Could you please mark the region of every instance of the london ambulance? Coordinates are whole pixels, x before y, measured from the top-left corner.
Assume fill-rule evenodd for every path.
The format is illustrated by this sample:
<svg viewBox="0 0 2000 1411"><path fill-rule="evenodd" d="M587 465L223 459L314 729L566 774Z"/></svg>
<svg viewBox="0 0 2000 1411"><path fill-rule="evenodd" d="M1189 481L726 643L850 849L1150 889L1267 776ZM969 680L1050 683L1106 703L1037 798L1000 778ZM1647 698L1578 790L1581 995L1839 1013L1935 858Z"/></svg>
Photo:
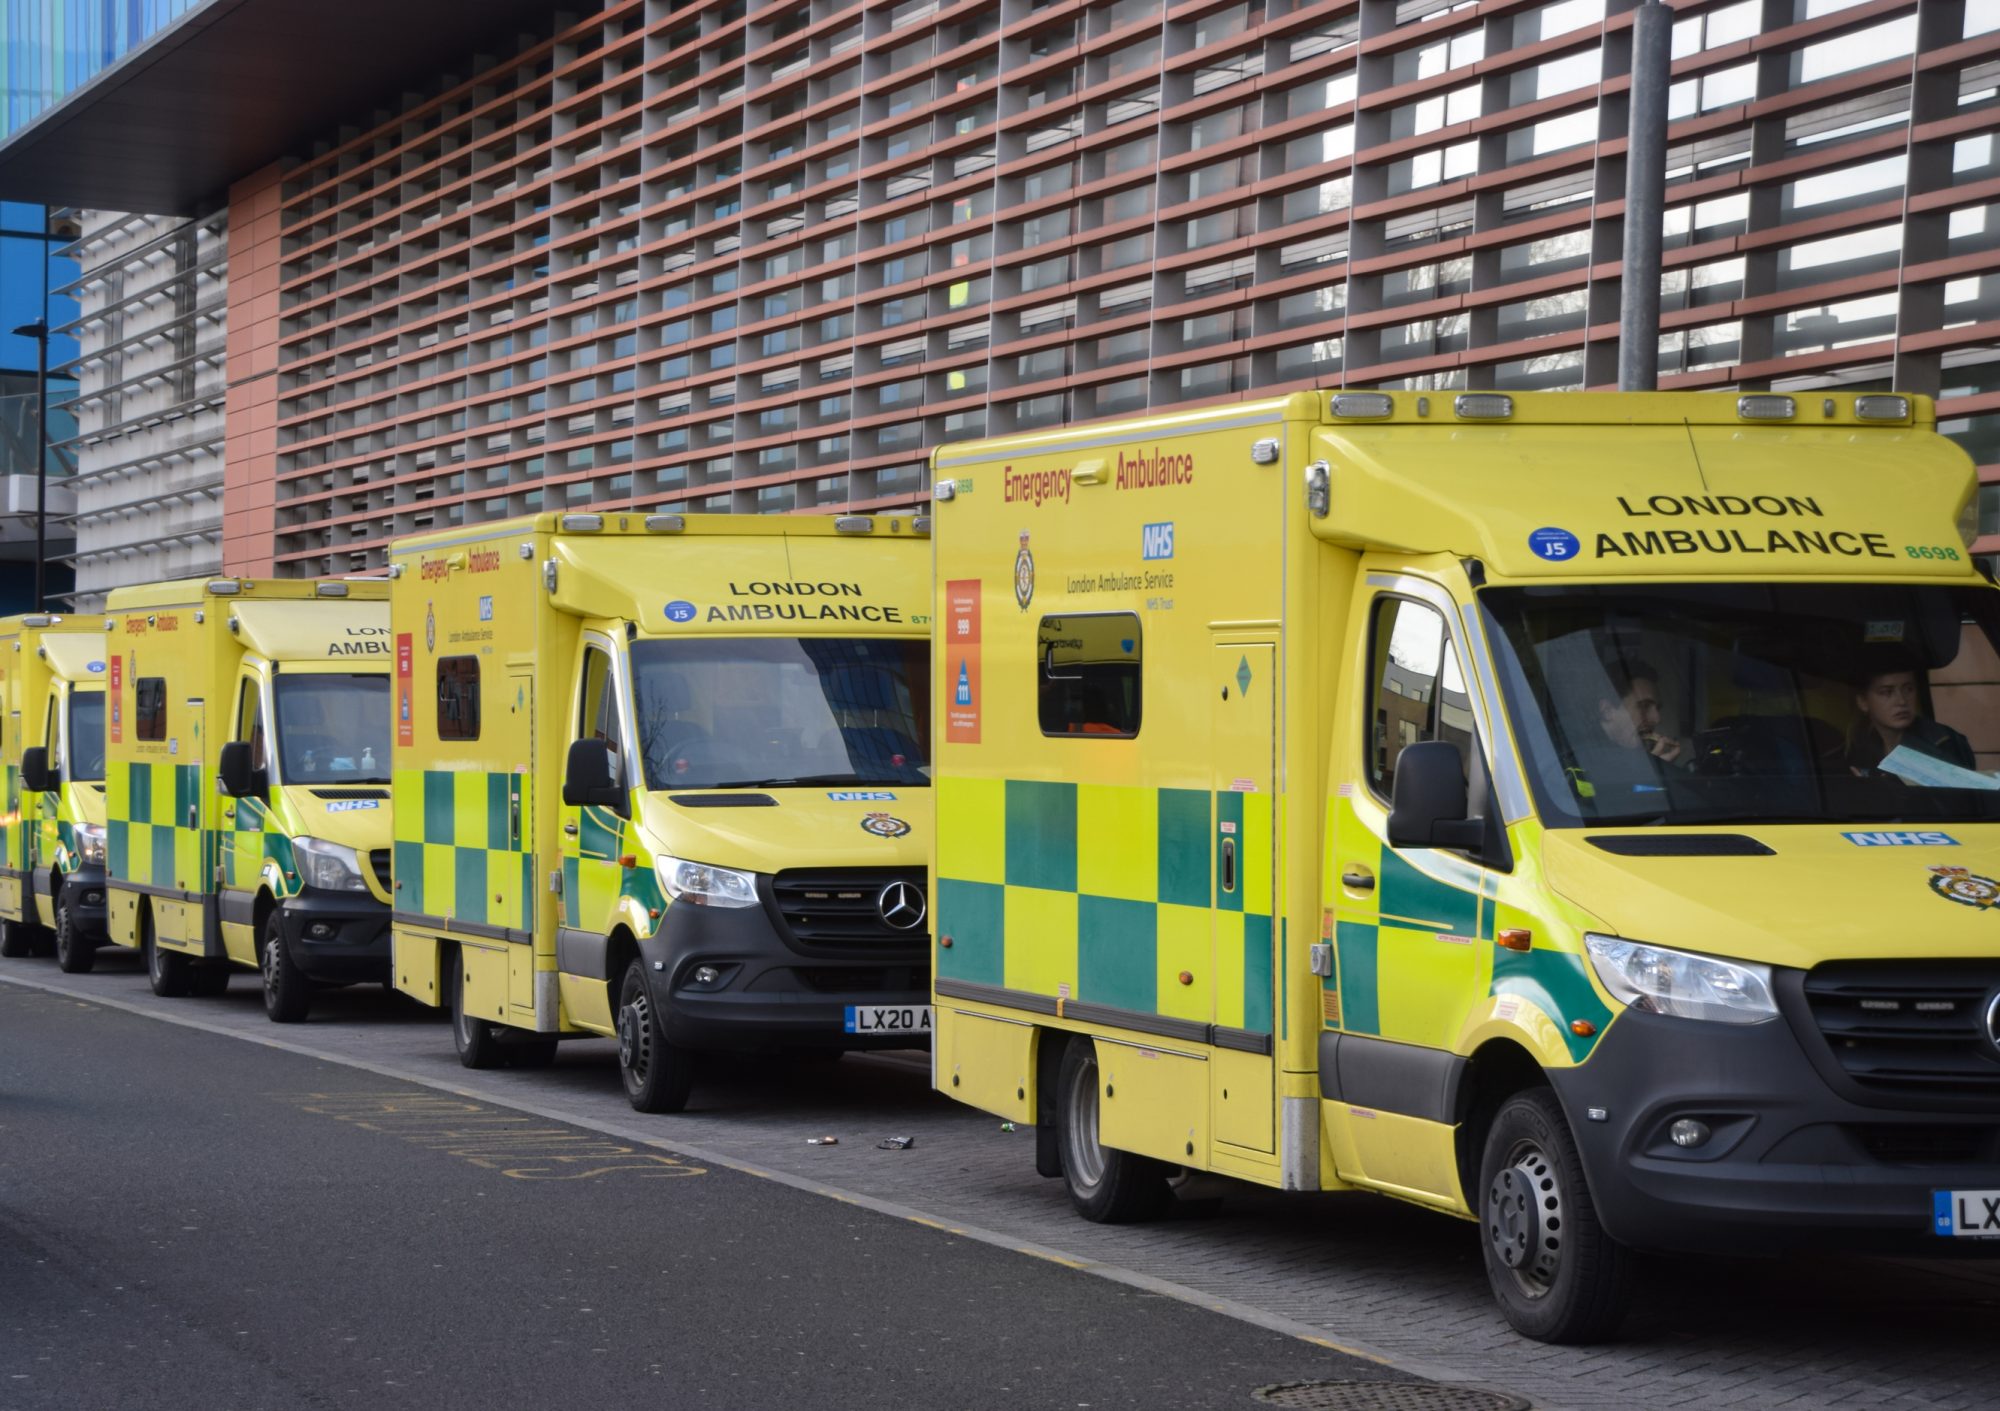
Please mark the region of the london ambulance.
<svg viewBox="0 0 2000 1411"><path fill-rule="evenodd" d="M0 812L0 955L54 954L62 971L79 974L93 969L96 949L105 941L104 725L105 635L100 621L49 614L32 614L0 620L0 757L5 770L4 812Z"/></svg>
<svg viewBox="0 0 2000 1411"><path fill-rule="evenodd" d="M1156 1212L1176 1168L1291 1190L1370 1190L1476 1222L1492 1291L1517 1330L1553 1342L1610 1335L1636 1279L1635 1252L1871 1251L2000 1253L2000 597L1968 560L1957 525L1975 485L1969 458L1936 433L1928 400L1899 395L1359 393L1320 393L940 448L934 459L940 644L935 901L936 1084L944 1093L1037 1130L1037 1164L1088 1218L1115 1222Z"/></svg>
<svg viewBox="0 0 2000 1411"><path fill-rule="evenodd" d="M853 1050L925 1044L930 1032L926 874L929 840L929 537L912 518L561 514L396 542L391 565L395 652L395 977L405 993L452 1011L458 1056L468 1066L547 1064L564 1035L616 1037L624 1090L639 1111L678 1111L687 1103L697 1055L712 1050Z"/></svg>
<svg viewBox="0 0 2000 1411"><path fill-rule="evenodd" d="M390 708L388 585L383 581L217 578L115 590L107 602L109 670L109 896L111 938L144 953L153 990L162 996L221 994L236 966L259 970L267 1015L278 1023L306 1019L317 988L389 978Z"/></svg>

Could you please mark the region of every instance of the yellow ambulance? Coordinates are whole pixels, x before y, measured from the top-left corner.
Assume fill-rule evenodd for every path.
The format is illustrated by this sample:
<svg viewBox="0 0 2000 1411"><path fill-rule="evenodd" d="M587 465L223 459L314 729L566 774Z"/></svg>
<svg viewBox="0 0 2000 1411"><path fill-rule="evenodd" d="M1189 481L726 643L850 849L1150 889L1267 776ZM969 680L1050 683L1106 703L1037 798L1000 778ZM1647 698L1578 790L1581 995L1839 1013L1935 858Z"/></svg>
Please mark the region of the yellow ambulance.
<svg viewBox="0 0 2000 1411"><path fill-rule="evenodd" d="M930 546L922 519L858 516L831 518L571 513L398 541L391 564L395 657L395 983L422 1002L451 1008L459 1057L469 1067L546 1064L562 1035L615 1036L626 1095L640 1111L680 1111L702 1050L920 1047L930 1036L926 871L930 832L928 695Z"/></svg>
<svg viewBox="0 0 2000 1411"><path fill-rule="evenodd" d="M93 969L96 948L105 941L104 717L105 637L100 621L49 614L32 614L0 620L0 758L5 770L4 812L0 812L0 955L54 954L64 972L83 973Z"/></svg>
<svg viewBox="0 0 2000 1411"><path fill-rule="evenodd" d="M387 584L383 581L220 579L179 581L117 590L108 598L109 928L114 942L143 950L153 990L163 996L222 993L234 965L260 970L267 1015L278 1023L305 1019L316 987L389 980L390 660Z"/></svg>
<svg viewBox="0 0 2000 1411"><path fill-rule="evenodd" d="M1862 395L1324 393L944 447L935 454L937 583L936 1082L943 1093L1037 1129L1037 1163L1090 1219L1124 1221L1158 1210L1175 1170L1219 1173L1283 1190L1373 1190L1476 1222L1493 1291L1515 1328L1551 1342L1607 1336L1626 1306L1637 1251L1745 1253L1793 1248L2000 1251L2000 595L1970 563L1957 526L1975 478L1922 397Z"/></svg>

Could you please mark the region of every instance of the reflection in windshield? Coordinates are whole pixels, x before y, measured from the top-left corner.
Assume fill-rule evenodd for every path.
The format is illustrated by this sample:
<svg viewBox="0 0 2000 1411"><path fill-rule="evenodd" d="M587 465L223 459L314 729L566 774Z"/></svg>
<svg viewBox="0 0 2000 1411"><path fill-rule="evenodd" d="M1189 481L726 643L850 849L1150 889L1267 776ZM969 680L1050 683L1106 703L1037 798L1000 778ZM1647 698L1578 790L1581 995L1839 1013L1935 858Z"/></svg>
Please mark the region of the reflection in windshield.
<svg viewBox="0 0 2000 1411"><path fill-rule="evenodd" d="M70 696L67 778L78 781L102 781L105 777L105 697L102 691L73 691Z"/></svg>
<svg viewBox="0 0 2000 1411"><path fill-rule="evenodd" d="M390 684L386 673L334 674L279 674L274 697L281 782L292 785L386 783L390 776Z"/></svg>
<svg viewBox="0 0 2000 1411"><path fill-rule="evenodd" d="M1503 687L1545 823L1555 826L1815 821L1913 823L2000 818L2000 651L2000 596L1986 588L1898 585L1730 585L1492 588L1479 595L1491 622Z"/></svg>
<svg viewBox="0 0 2000 1411"><path fill-rule="evenodd" d="M648 788L923 785L928 782L928 644L922 641L830 638L642 640L631 647L636 714Z"/></svg>

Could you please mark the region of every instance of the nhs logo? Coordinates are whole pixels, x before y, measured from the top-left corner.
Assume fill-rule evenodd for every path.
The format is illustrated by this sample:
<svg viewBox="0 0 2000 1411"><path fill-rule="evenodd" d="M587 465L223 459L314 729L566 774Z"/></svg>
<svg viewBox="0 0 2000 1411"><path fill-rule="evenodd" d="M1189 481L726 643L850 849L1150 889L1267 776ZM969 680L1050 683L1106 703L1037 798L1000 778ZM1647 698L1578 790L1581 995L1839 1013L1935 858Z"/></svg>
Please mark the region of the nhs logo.
<svg viewBox="0 0 2000 1411"><path fill-rule="evenodd" d="M1942 831L1882 831L1878 832L1845 832L1842 836L1854 845L1868 847L1939 846L1959 846L1957 840Z"/></svg>
<svg viewBox="0 0 2000 1411"><path fill-rule="evenodd" d="M1144 560L1165 560L1174 558L1175 526L1173 522L1146 524L1142 528L1142 556Z"/></svg>

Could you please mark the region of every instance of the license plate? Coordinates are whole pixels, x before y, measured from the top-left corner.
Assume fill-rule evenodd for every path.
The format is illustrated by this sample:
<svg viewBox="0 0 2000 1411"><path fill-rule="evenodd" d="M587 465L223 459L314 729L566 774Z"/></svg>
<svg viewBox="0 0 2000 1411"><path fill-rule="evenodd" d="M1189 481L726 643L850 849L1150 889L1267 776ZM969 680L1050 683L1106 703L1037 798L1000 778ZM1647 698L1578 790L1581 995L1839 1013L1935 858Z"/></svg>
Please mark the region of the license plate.
<svg viewBox="0 0 2000 1411"><path fill-rule="evenodd" d="M908 1034L929 1035L932 1031L932 1008L927 1005L883 1006L882 1005L846 1006L844 1032L860 1035L889 1034Z"/></svg>
<svg viewBox="0 0 2000 1411"><path fill-rule="evenodd" d="M1934 1231L1942 1237L2000 1239L2000 1190L1934 1191Z"/></svg>

